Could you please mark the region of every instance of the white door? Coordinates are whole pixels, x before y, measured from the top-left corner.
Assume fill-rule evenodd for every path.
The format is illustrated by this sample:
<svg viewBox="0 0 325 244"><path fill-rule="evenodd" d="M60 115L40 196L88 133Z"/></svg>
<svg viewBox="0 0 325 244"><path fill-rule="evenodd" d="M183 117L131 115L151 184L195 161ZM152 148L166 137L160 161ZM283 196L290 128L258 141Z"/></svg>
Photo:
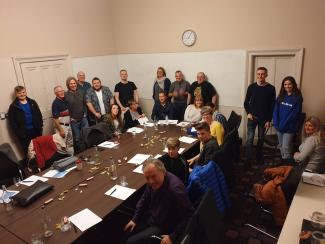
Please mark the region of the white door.
<svg viewBox="0 0 325 244"><path fill-rule="evenodd" d="M53 90L55 86L61 84L65 90L65 80L71 73L71 64L68 59L57 59L55 60L29 61L23 60L19 62L20 79L21 77L20 83L26 87L28 97L34 99L38 104L42 113L44 125L43 130L43 135L52 134L53 132L53 122L51 116L51 109L52 103L55 97Z"/></svg>

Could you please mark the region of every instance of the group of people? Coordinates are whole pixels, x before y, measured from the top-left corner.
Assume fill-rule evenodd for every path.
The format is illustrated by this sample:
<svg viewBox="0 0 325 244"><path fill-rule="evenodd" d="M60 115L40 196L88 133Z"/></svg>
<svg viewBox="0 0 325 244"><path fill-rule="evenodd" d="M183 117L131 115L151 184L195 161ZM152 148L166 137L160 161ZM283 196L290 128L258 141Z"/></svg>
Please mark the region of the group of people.
<svg viewBox="0 0 325 244"><path fill-rule="evenodd" d="M167 143L168 153L157 160L150 160L144 164L143 170L148 184L142 197L138 203L133 219L124 228L134 234L129 238L128 243L141 243L151 235L162 235L162 243L172 243L179 237L194 210L186 194L185 187L188 183L188 177L192 167L196 165L204 165L213 160L217 151L223 144L228 131L227 119L215 109L217 100L217 91L202 71L197 74L197 80L191 84L184 79L183 73L179 70L175 72L175 81L171 83L163 67L159 67L153 86L153 94L154 104L151 116L151 120L158 120L171 119L191 122L200 141L200 151L196 156L190 159L185 159L179 154L180 142L177 138L168 138ZM307 169L313 170L325 162L325 143L324 138L321 134L321 123L317 117L311 116L306 120L303 130L303 140L298 152L293 153L293 141L299 130L303 98L294 78L290 76L283 79L278 97L276 97L275 88L266 81L268 71L264 66L256 69L256 82L248 87L244 103L247 114L246 168L250 167L253 160L252 154L255 131L258 127L258 141L256 151L256 162L263 162L263 143L265 132L272 124L277 130L282 159L287 162L301 162L308 161ZM108 87L102 85L101 81L97 76L92 79L91 84L85 81L85 73L81 71L77 73L77 79L69 76L66 81L67 92L59 85L54 88L55 98L52 105L52 114L56 132L64 139L71 132L77 153L82 128L101 122L106 123L112 131L119 133L139 124L139 119L146 116L139 106L139 98L138 89L134 82L128 80L128 73L123 68L120 72L120 81L115 85L114 96ZM10 105L9 112L10 125L26 153L31 139L42 135L43 122L41 113L36 101L28 97L25 88L18 85L15 89L16 100ZM145 216L146 211L151 216Z"/></svg>

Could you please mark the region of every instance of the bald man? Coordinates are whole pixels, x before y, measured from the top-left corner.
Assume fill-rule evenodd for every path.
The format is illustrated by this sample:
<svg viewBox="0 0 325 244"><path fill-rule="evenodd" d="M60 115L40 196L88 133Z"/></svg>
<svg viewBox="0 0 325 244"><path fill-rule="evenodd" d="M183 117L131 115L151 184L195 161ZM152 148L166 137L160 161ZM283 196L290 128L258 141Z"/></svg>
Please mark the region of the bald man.
<svg viewBox="0 0 325 244"><path fill-rule="evenodd" d="M185 187L179 178L168 172L161 161L157 159L147 160L143 165L143 172L147 182L146 188L136 207L134 216L125 227L125 231L130 231L131 236L127 240L127 244L137 244L147 243L148 239L153 235L155 235L162 238L160 244L168 244L175 243L184 232L186 225L193 213L193 208L188 198ZM149 213L149 216L145 216L145 213Z"/></svg>
<svg viewBox="0 0 325 244"><path fill-rule="evenodd" d="M208 103L212 103L216 106L217 99L217 95L215 87L209 82L208 83L207 78L204 72L199 72L197 75L197 81L193 82L190 87L188 99L189 104L194 102L194 97L199 97L203 98L203 102L205 106Z"/></svg>

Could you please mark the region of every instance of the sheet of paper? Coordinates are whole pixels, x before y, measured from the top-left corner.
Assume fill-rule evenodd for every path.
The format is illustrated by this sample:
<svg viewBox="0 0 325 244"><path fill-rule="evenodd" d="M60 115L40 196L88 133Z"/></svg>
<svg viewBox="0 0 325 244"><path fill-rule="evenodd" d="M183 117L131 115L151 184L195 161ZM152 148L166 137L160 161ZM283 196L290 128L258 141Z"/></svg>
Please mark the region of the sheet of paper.
<svg viewBox="0 0 325 244"><path fill-rule="evenodd" d="M140 125L144 125L145 123L149 121L150 120L146 117L141 117L143 118L139 118L138 120L140 124Z"/></svg>
<svg viewBox="0 0 325 244"><path fill-rule="evenodd" d="M57 170L50 170L46 173L42 176L44 177L51 178L62 178L71 171L75 169L77 167L75 166L73 167L72 167L66 170L61 172Z"/></svg>
<svg viewBox="0 0 325 244"><path fill-rule="evenodd" d="M136 154L135 156L128 161L128 163L136 164L137 165L141 164L151 156L152 155L144 154Z"/></svg>
<svg viewBox="0 0 325 244"><path fill-rule="evenodd" d="M102 219L94 213L87 208L75 214L68 218L75 226L83 232L84 231L98 223L102 221Z"/></svg>
<svg viewBox="0 0 325 244"><path fill-rule="evenodd" d="M157 159L161 157L163 155L159 154L158 154L153 158Z"/></svg>
<svg viewBox="0 0 325 244"><path fill-rule="evenodd" d="M184 121L179 123L178 122L177 126L184 127L189 125L191 123L189 122Z"/></svg>
<svg viewBox="0 0 325 244"><path fill-rule="evenodd" d="M143 165L140 165L134 169L133 172L143 174L143 173L142 169Z"/></svg>
<svg viewBox="0 0 325 244"><path fill-rule="evenodd" d="M40 180L44 182L48 181L48 179L46 178L34 175L33 175L29 177L20 182L20 184L27 185L25 186L30 186L34 184L36 181Z"/></svg>
<svg viewBox="0 0 325 244"><path fill-rule="evenodd" d="M113 148L117 146L119 144L114 142L108 141L106 141L101 143L97 146L107 148Z"/></svg>
<svg viewBox="0 0 325 244"><path fill-rule="evenodd" d="M131 127L133 128L129 128L127 131L127 132L132 133L136 133L137 134L143 132L143 129L138 127Z"/></svg>
<svg viewBox="0 0 325 244"><path fill-rule="evenodd" d="M0 203L3 203L3 199L5 202L9 202L9 198L10 198L18 193L20 191L17 191L7 190L7 193L3 195L3 191L1 189L0 191Z"/></svg>
<svg viewBox="0 0 325 244"><path fill-rule="evenodd" d="M168 120L168 124L175 124L176 125L178 121L179 120Z"/></svg>
<svg viewBox="0 0 325 244"><path fill-rule="evenodd" d="M158 124L162 125L169 124L175 124L176 125L178 121L179 120L160 120L159 119Z"/></svg>
<svg viewBox="0 0 325 244"><path fill-rule="evenodd" d="M115 185L104 194L108 196L109 196L123 200L125 200L135 192L137 190L130 188L118 185Z"/></svg>
<svg viewBox="0 0 325 244"><path fill-rule="evenodd" d="M179 155L180 154L186 149L184 148L180 148L178 151ZM166 147L163 151L163 152L168 153L168 149Z"/></svg>
<svg viewBox="0 0 325 244"><path fill-rule="evenodd" d="M154 125L154 123L148 122L147 122L143 124L147 127L153 127Z"/></svg>
<svg viewBox="0 0 325 244"><path fill-rule="evenodd" d="M183 136L179 138L179 141L189 144L191 144L196 141L198 140L195 138L184 136Z"/></svg>

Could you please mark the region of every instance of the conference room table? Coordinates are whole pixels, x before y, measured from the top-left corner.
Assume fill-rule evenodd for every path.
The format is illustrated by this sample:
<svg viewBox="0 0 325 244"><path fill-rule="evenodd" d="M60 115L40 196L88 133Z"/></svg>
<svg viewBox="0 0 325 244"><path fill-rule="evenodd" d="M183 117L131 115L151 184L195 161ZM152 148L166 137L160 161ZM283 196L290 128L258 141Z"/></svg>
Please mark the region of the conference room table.
<svg viewBox="0 0 325 244"><path fill-rule="evenodd" d="M292 244L299 243L299 233L301 232L302 222L304 218L310 220L311 215L315 211L321 212L325 215L325 187L313 185L300 181L296 192L290 207L283 227L279 237L278 244Z"/></svg>
<svg viewBox="0 0 325 244"><path fill-rule="evenodd" d="M141 188L145 183L145 179L143 174L132 172L137 166L126 162L138 153L151 155L164 154L161 139L171 137L178 137L183 134L181 127L174 125L160 125L157 132L153 127L147 127L147 138L144 138L144 132L134 135L130 133L123 133L120 137L118 147L110 149L99 150L101 162L98 169L94 170L95 165L84 162L82 171L73 170L63 178L59 179L49 178L48 183L53 185L54 189L27 207L14 206L14 210L10 213L6 213L4 210L0 212L0 225L6 230L27 243L30 243L32 233L42 233L42 218L44 210L41 208L46 200L53 198L53 201L45 205L45 211L51 217L51 228L54 232L53 236L47 238L43 238L44 243L69 243L81 236L83 232L75 228L65 232L56 229L55 225L61 222L61 218L65 216L71 216L86 208L90 210L100 217L103 218L123 203L120 199L105 195L108 190L120 182L120 177L125 176L128 183L128 187L137 190ZM111 180L108 175L103 173L109 165L111 156L117 165L117 172L119 177L116 181ZM94 148L91 148L77 155L91 158L94 154ZM183 154L199 142L197 141L190 144L181 142L181 148L184 148ZM83 183L88 185L83 187L78 185ZM39 173L40 177L47 171Z"/></svg>
<svg viewBox="0 0 325 244"><path fill-rule="evenodd" d="M0 243L11 244L15 244L26 243L22 240L21 240L13 234L8 231L4 228L0 226Z"/></svg>

